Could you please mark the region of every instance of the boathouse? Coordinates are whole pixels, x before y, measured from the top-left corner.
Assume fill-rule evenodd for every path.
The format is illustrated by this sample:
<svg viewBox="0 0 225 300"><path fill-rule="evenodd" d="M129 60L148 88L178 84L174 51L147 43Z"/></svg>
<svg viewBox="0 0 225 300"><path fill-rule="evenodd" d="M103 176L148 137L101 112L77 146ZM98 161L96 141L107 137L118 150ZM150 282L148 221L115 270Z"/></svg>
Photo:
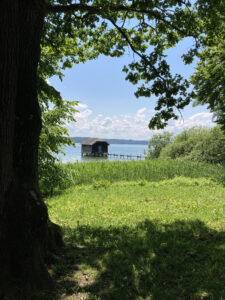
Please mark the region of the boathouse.
<svg viewBox="0 0 225 300"><path fill-rule="evenodd" d="M89 139L82 142L82 156L107 156L108 154L108 149L109 143L104 140L96 138L89 138Z"/></svg>

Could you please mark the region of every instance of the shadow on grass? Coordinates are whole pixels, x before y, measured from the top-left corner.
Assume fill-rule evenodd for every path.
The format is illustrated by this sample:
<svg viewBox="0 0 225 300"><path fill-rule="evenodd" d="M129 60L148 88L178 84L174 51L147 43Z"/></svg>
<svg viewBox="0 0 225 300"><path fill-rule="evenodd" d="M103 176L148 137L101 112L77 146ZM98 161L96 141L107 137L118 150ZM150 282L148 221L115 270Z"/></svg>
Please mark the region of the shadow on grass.
<svg viewBox="0 0 225 300"><path fill-rule="evenodd" d="M55 275L61 295L59 299L133 299L151 299L156 300L163 299L225 299L225 232L212 230L199 220L191 221L177 221L173 223L164 225L146 220L135 227L125 227L95 228L88 226L81 226L75 229L65 228L65 233L67 246L64 256L59 264L55 266ZM95 275L90 273L95 269ZM82 294L87 297L82 298Z"/></svg>

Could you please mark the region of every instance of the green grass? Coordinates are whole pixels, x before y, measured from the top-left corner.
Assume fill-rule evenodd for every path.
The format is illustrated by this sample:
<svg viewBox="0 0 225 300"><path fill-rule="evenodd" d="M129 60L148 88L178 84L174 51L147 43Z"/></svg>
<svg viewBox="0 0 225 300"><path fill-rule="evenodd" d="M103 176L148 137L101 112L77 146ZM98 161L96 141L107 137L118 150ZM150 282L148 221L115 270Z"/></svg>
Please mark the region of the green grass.
<svg viewBox="0 0 225 300"><path fill-rule="evenodd" d="M47 199L51 219L62 226L67 247L64 256L61 261L51 268L55 277L59 294L59 299L122 299L151 299L155 300L174 299L225 299L225 217L225 188L215 183L215 179L197 178L199 174L193 168L191 172L196 174L196 178L177 177L160 181L148 182L145 177L133 182L122 181L113 183L106 179L99 182L93 180L92 184L72 187L63 194ZM162 173L172 176L175 165L167 171L165 165L171 166L171 162L166 162L164 166L160 164ZM159 162L151 162L159 168L154 170L156 175L160 179ZM145 167L139 162L135 165L132 161L131 166L141 164L140 169ZM176 172L183 167L178 164ZM116 178L116 174L112 173L112 178Z"/></svg>
<svg viewBox="0 0 225 300"><path fill-rule="evenodd" d="M145 180L150 181L157 181L174 178L176 176L181 176L195 178L199 178L203 177L210 178L221 183L225 182L225 167L221 165L213 165L204 163L176 160L153 160L149 161L123 161L106 162L98 161L100 162L76 163L69 163L62 165L62 167L70 179L68 185L85 184L90 184L97 180L109 180L111 183L119 181Z"/></svg>

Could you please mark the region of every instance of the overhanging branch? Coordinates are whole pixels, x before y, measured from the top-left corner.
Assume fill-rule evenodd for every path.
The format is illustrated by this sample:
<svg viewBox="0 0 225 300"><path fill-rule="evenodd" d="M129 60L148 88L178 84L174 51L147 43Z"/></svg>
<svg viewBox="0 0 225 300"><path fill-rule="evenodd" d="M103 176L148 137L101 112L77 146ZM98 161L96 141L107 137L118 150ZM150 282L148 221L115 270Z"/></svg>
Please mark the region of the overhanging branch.
<svg viewBox="0 0 225 300"><path fill-rule="evenodd" d="M99 7L91 6L80 4L73 4L69 5L47 5L46 10L47 13L61 13L74 12L79 11L84 12L88 12L93 14L97 14L100 12L100 8Z"/></svg>
<svg viewBox="0 0 225 300"><path fill-rule="evenodd" d="M156 11L152 9L150 10L142 9L144 10L137 9L134 5L126 6L123 5L113 6L112 5L108 7L112 12L131 12L141 14L145 14L154 18L155 19L160 21L164 23L181 34L185 36L191 36L191 34L183 30L168 20L167 20L166 16L163 16L163 14ZM83 4L72 4L70 5L48 5L46 9L47 14L48 13L66 13L79 11L82 12L88 12L89 14L93 14L104 15L103 7L99 6L91 6ZM192 37L196 38L196 35Z"/></svg>
<svg viewBox="0 0 225 300"><path fill-rule="evenodd" d="M152 65L146 57L146 56L137 51L133 45L129 38L123 29L118 26L111 18L108 18L108 19L118 31L125 39L130 47L131 47L132 51L136 54L144 61L148 64L157 75L164 83L166 82L164 78L160 75L158 71L154 65Z"/></svg>

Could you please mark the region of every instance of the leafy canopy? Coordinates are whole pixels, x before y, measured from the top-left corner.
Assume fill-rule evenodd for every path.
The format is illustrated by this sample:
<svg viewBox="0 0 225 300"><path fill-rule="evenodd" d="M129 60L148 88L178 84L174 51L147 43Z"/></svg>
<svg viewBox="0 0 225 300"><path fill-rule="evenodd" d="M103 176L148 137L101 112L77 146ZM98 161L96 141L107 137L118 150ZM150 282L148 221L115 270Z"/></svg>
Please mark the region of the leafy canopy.
<svg viewBox="0 0 225 300"><path fill-rule="evenodd" d="M177 119L179 111L189 104L195 95L198 103L203 104L207 103L210 109L215 112L219 123L224 125L224 70L225 2L221 0L92 0L46 0L46 14L42 44L42 54L39 69L43 80L56 74L62 79L63 75L62 70L70 67L74 64L97 58L101 54L113 57L121 57L129 48L133 53L133 59L128 66L124 66L123 71L127 74L126 79L137 85L136 97L151 97L155 95L158 99L155 107L156 113L149 123L149 128L164 128L170 119ZM196 56L201 58L195 75L191 81L195 86L195 93L190 91L190 82L179 74L172 74L166 58L166 50L180 44L179 42L188 37L192 39L192 46L187 53L183 54L184 63L190 64Z"/></svg>
<svg viewBox="0 0 225 300"><path fill-rule="evenodd" d="M205 34L201 36L202 45L203 50L199 55L199 62L198 62L195 74L192 76L191 81L194 86L195 105L202 104L206 104L211 111L214 112L215 121L222 126L223 131L225 131L225 82L224 78L225 70L225 4L224 0L211 1L199 1L200 5L198 13L202 21Z"/></svg>
<svg viewBox="0 0 225 300"><path fill-rule="evenodd" d="M45 78L49 77L55 74L62 78L61 70L74 64L97 58L101 54L113 57L120 57L129 49L134 53L132 62L128 66L124 66L123 71L127 73L126 79L137 85L136 97L144 96L151 98L154 94L158 99L155 109L157 113L150 122L150 128L162 128L166 126L170 118L177 119L179 110L183 109L192 100L192 94L188 89L190 83L179 74L172 74L164 52L169 48L173 47L186 37L192 37L193 47L182 57L186 63L191 63L203 43L203 37L206 33L204 28L205 22L201 14L205 16L207 11L210 10L214 1L164 0L82 0L78 1L66 0L57 1L49 0L47 4L44 32L42 43L42 53L40 68ZM207 30L210 31L213 24L209 23ZM206 18L212 19L214 12Z"/></svg>
<svg viewBox="0 0 225 300"><path fill-rule="evenodd" d="M211 47L207 47L201 54L201 59L198 64L196 73L192 77L192 82L195 87L195 100L194 105L207 104L208 107L214 114L215 121L222 126L222 127L225 132L225 76L224 78L225 70L225 42L223 39L217 46Z"/></svg>

